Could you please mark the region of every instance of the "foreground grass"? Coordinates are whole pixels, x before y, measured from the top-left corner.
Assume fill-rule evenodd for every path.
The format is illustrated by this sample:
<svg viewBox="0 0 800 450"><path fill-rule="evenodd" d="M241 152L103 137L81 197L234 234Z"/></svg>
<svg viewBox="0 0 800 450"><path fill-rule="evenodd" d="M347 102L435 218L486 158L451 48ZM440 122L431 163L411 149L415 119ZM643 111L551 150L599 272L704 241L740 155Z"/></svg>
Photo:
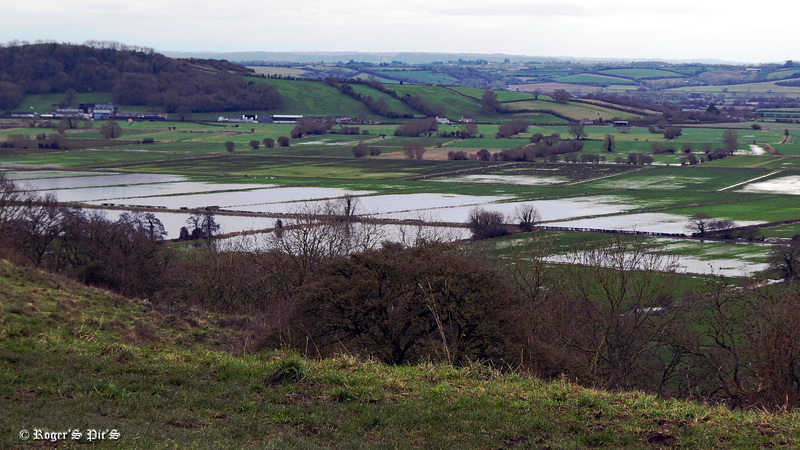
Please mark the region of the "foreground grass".
<svg viewBox="0 0 800 450"><path fill-rule="evenodd" d="M548 383L526 375L504 374L481 363L459 369L437 364L391 367L345 355L323 360L306 359L288 351L244 354L248 346L218 323L235 323L233 318L216 317L181 309L160 311L145 302L121 298L28 269L21 269L0 261L0 448L20 448L26 445L55 446L49 442L21 441L19 431L118 430L119 440L82 441L86 447L141 448L276 448L357 447L490 448L518 446L523 448L648 447L653 446L716 447L794 446L800 444L799 414L734 411L693 402L663 399L637 392L614 393L582 388L566 380Z"/></svg>

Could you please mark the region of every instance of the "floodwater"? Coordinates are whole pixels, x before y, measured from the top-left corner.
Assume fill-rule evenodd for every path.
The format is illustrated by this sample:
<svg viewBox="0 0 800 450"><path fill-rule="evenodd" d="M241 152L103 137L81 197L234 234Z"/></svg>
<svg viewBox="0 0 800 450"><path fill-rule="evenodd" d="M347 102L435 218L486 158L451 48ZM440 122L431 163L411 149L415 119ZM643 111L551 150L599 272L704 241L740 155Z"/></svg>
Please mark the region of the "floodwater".
<svg viewBox="0 0 800 450"><path fill-rule="evenodd" d="M794 175L775 178L765 181L751 183L743 187L739 192L760 193L771 193L795 195L800 195L800 176Z"/></svg>
<svg viewBox="0 0 800 450"><path fill-rule="evenodd" d="M119 198L113 203L177 209L185 208L193 209L211 206L218 206L222 209L246 212L281 213L286 212L287 206L291 206L290 202L301 202L312 200L342 197L346 195L363 195L373 193L369 191L353 191L337 188L291 187L269 187L275 185L257 185L258 189L209 193L200 193L186 195L141 197L137 196ZM95 204L104 203L96 200L88 203Z"/></svg>
<svg viewBox="0 0 800 450"><path fill-rule="evenodd" d="M357 222L351 225L354 238L358 243L354 243L354 249L365 250L364 245L372 249L380 248L386 242L400 243L407 246L413 245L422 239L430 241L453 242L471 238L471 233L468 228L454 227L439 227L420 225L374 224L364 225ZM273 233L261 233L252 235L235 236L221 239L215 241L218 249L257 251L263 251L273 248L273 244L276 238Z"/></svg>
<svg viewBox="0 0 800 450"><path fill-rule="evenodd" d="M534 185L555 184L564 183L571 180L561 177L546 177L515 175L464 175L459 177L432 179L431 181L446 182L471 183L485 183L527 185Z"/></svg>
<svg viewBox="0 0 800 450"><path fill-rule="evenodd" d="M69 189L55 189L39 191L43 194L51 193L57 196L58 200L62 202L77 202L93 204L106 203L114 203L140 205L148 205L148 203L139 201L141 197L164 196L182 194L186 195L211 191L232 191L238 194L249 189L262 189L270 185L246 184L220 184L197 182L180 182L176 183L142 184L122 186L93 187ZM216 203L205 203L196 207L213 205ZM163 197L167 198L182 198L180 197ZM204 195L215 195L213 194L200 194Z"/></svg>
<svg viewBox="0 0 800 450"><path fill-rule="evenodd" d="M539 211L542 221L566 220L572 218L596 215L619 213L638 207L633 205L621 203L622 198L614 196L593 196L567 199L509 202L498 202L493 200L477 202L470 205L445 207L434 207L410 210L385 214L385 217L403 219L424 219L431 217L435 221L458 223L464 223L468 221L469 214L476 206L491 212L498 212L502 214L512 222L514 213L517 208L528 205L535 207Z"/></svg>
<svg viewBox="0 0 800 450"><path fill-rule="evenodd" d="M181 176L150 174L98 174L91 176L87 176L77 177L73 176L63 177L52 177L32 179L23 179L19 180L19 184L26 186L30 189L35 190L48 190L114 186L177 182L186 180L186 178Z"/></svg>
<svg viewBox="0 0 800 450"><path fill-rule="evenodd" d="M663 233L687 235L692 233L685 228L689 224L689 220L686 216L662 213L640 213L622 215L582 219L550 223L545 225L569 228L587 228L612 231L625 230L652 233ZM763 223L758 221L736 221L735 226L748 226Z"/></svg>
<svg viewBox="0 0 800 450"><path fill-rule="evenodd" d="M712 259L680 255L682 256L666 256L662 263L663 267L657 266L653 269L666 268L668 266L677 273L681 273L703 275L714 275L728 277L748 277L752 276L757 272L768 269L768 264L764 263L756 263L744 260L728 259ZM574 262L573 255L560 254L545 258L548 262L560 264L570 264Z"/></svg>
<svg viewBox="0 0 800 450"><path fill-rule="evenodd" d="M216 234L238 233L253 230L262 230L272 228L275 226L276 219L263 217L218 215L214 216L215 221L220 225L220 229ZM180 228L185 226L188 228L187 222L191 213L154 212L155 217L162 222L168 234L167 239L173 239L179 236ZM92 209L86 209L87 213L97 212L105 215L109 220L116 221L126 211L118 210Z"/></svg>
<svg viewBox="0 0 800 450"><path fill-rule="evenodd" d="M63 171L0 171L0 173L4 173L7 179L14 180L22 180L46 178L56 178L81 177L107 175L114 175L117 173L89 172Z"/></svg>

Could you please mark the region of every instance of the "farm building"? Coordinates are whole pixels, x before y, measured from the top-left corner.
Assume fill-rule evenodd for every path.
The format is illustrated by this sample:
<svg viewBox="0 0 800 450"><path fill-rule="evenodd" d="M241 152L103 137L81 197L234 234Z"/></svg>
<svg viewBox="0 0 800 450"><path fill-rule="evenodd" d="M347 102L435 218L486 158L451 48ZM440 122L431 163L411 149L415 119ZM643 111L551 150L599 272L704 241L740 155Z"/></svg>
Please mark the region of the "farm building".
<svg viewBox="0 0 800 450"><path fill-rule="evenodd" d="M282 124L296 123L297 120L303 117L303 115L274 115L272 116L274 123L284 123Z"/></svg>

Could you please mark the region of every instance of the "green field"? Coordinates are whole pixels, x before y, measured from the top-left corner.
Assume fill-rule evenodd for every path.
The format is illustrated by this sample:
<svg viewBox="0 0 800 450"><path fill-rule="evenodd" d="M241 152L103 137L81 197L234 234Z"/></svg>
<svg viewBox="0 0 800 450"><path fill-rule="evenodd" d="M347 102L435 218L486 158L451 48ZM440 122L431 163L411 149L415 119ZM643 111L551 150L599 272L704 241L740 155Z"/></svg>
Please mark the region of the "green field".
<svg viewBox="0 0 800 450"><path fill-rule="evenodd" d="M412 109L402 102L384 93L365 85L359 84L351 84L354 91L360 94L374 98L376 100L383 98L387 103L391 109L401 114L419 115L420 113Z"/></svg>
<svg viewBox="0 0 800 450"><path fill-rule="evenodd" d="M649 69L610 69L601 71L598 73L614 77L627 78L636 80L645 79L655 79L666 78L683 77L683 75L674 71L669 70Z"/></svg>
<svg viewBox="0 0 800 450"><path fill-rule="evenodd" d="M591 74L581 74L577 75L570 75L556 78L555 81L563 83L599 85L603 85L603 86L612 84L617 85L635 85L634 81L622 77Z"/></svg>
<svg viewBox="0 0 800 450"><path fill-rule="evenodd" d="M401 69L397 70L389 69L371 69L369 73L378 75L380 77L412 83L427 84L435 84L444 85L457 84L458 80L449 75L429 70L415 69Z"/></svg>
<svg viewBox="0 0 800 450"><path fill-rule="evenodd" d="M336 115L350 115L355 117L362 113L370 114L365 105L341 93L335 88L325 83L306 81L256 78L252 78L253 81L275 85L284 100L278 110L271 110L268 114L293 114L319 116Z"/></svg>

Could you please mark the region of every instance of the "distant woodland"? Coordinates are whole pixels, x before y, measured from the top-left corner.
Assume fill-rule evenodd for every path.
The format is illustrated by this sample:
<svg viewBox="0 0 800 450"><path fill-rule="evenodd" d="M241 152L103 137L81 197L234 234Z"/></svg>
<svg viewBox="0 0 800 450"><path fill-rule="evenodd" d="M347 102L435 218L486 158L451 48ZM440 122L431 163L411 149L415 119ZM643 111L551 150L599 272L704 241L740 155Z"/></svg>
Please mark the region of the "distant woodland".
<svg viewBox="0 0 800 450"><path fill-rule="evenodd" d="M194 112L231 111L246 109L269 110L279 106L281 99L276 87L247 80L242 76L248 69L224 61L206 60L176 60L153 52L107 49L57 44L41 44L0 48L0 111L9 111L17 107L26 95L78 92L113 92L115 102L120 104L162 107L170 114L181 110Z"/></svg>

